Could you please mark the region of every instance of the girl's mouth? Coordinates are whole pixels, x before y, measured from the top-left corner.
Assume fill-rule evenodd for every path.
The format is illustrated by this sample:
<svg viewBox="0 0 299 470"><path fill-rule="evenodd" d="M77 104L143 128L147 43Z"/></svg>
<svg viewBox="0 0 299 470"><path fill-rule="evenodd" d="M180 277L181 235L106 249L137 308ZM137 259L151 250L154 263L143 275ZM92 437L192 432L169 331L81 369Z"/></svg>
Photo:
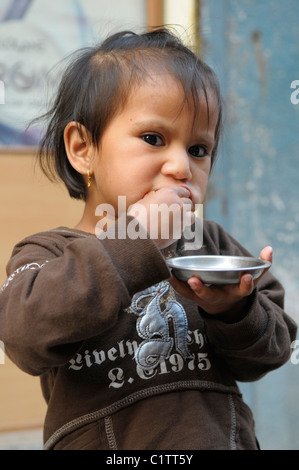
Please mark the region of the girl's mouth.
<svg viewBox="0 0 299 470"><path fill-rule="evenodd" d="M188 190L190 195L191 196L189 196L193 204L194 204L193 196L191 191L189 187L185 185L179 185L182 187Z"/></svg>
<svg viewBox="0 0 299 470"><path fill-rule="evenodd" d="M189 197L192 203L194 209L195 211L195 203L193 195L189 187L185 185L178 185L188 190L189 192ZM146 196L156 192L158 190L153 189L144 194L143 198L146 197Z"/></svg>
<svg viewBox="0 0 299 470"><path fill-rule="evenodd" d="M148 192L144 194L143 198L152 193L155 193L157 191L153 189Z"/></svg>
<svg viewBox="0 0 299 470"><path fill-rule="evenodd" d="M188 186L184 185L179 185L182 187L188 190L189 192L189 197L192 203L192 208L193 206L192 211L194 212L196 208L196 206L195 202L194 197L191 190Z"/></svg>

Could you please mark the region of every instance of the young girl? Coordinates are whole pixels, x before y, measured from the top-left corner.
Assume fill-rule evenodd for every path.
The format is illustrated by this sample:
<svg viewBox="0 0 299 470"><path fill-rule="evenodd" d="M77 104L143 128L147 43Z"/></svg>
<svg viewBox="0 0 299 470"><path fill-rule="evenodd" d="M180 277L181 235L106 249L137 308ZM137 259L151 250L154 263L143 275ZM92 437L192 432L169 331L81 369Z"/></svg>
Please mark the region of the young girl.
<svg viewBox="0 0 299 470"><path fill-rule="evenodd" d="M174 449L257 449L252 414L243 401L236 382L256 380L286 362L290 353L290 343L296 336L296 325L283 311L283 288L268 271L257 283L250 275L243 275L239 285L218 287L205 285L194 276L185 284L172 277L164 259L184 250L183 223L179 241L170 227L168 238L162 235L163 224L181 220L183 213L189 214L189 224L194 222L193 210L204 199L208 178L216 153L221 131L221 99L217 80L212 70L168 31L162 29L139 35L126 31L110 37L100 47L88 47L76 55L63 76L54 105L48 114L49 121L39 154L42 167L50 176L58 176L65 184L71 196L86 200L82 218L74 229L62 227L28 237L16 246L7 267L8 279L1 289L0 339L4 341L6 352L21 369L33 375L40 375L43 393L48 405L44 431L45 449ZM203 247L199 250L182 253L248 255L247 251L217 224L205 220L203 230ZM163 203L176 211L164 211L159 218L150 217L150 208ZM272 250L267 246L261 253L261 259L271 260ZM105 224L99 224L98 207L105 209ZM130 237L127 229L133 221L138 237ZM125 201L125 210L119 211L119 197Z"/></svg>

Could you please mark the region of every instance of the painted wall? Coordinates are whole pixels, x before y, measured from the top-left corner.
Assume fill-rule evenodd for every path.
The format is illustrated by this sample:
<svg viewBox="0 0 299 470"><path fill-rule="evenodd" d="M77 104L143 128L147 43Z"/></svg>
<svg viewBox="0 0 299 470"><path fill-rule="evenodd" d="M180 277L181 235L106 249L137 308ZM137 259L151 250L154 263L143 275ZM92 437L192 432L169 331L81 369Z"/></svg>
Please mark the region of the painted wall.
<svg viewBox="0 0 299 470"><path fill-rule="evenodd" d="M264 246L272 245L274 249L274 261L272 271L284 284L286 291L286 311L299 321L299 190L299 104L295 104L299 95L291 86L292 82L299 79L299 2L295 0L237 0L201 0L201 29L204 59L216 70L220 80L226 108L226 120L224 140L211 182L205 207L206 217L217 221L257 257ZM242 386L246 400L254 411L257 427L257 435L263 449L299 449L299 365L290 361L286 366L270 374L257 383Z"/></svg>

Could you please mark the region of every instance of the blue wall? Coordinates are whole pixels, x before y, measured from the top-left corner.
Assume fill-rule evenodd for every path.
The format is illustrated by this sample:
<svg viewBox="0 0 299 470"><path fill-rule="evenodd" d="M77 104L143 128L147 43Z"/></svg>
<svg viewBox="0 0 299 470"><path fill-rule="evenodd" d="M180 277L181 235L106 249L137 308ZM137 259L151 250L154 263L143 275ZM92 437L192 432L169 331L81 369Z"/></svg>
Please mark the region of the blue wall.
<svg viewBox="0 0 299 470"><path fill-rule="evenodd" d="M210 183L205 208L205 217L217 221L257 257L264 246L272 244L274 251L274 262L271 270L284 284L286 291L286 311L299 321L299 107L291 102L291 83L299 78L299 0L201 0L201 35L203 42L203 56L219 75L226 107L225 136ZM299 365L291 362L256 383L241 386L245 399L254 411L258 438L263 449L299 449Z"/></svg>

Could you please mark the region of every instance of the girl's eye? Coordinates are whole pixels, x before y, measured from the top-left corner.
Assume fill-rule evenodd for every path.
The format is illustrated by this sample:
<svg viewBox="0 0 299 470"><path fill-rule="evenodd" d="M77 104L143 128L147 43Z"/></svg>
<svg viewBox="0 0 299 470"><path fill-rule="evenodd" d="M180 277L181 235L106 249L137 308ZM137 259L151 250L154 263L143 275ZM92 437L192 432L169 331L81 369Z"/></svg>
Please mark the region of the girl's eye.
<svg viewBox="0 0 299 470"><path fill-rule="evenodd" d="M162 139L159 135L155 134L145 134L147 135L143 135L142 138L144 141L150 145L155 146L160 146L164 145L164 143Z"/></svg>
<svg viewBox="0 0 299 470"><path fill-rule="evenodd" d="M206 147L205 147L201 145L193 145L195 146L191 146L188 151L190 155L191 155L196 158L202 158L208 155L209 153Z"/></svg>

